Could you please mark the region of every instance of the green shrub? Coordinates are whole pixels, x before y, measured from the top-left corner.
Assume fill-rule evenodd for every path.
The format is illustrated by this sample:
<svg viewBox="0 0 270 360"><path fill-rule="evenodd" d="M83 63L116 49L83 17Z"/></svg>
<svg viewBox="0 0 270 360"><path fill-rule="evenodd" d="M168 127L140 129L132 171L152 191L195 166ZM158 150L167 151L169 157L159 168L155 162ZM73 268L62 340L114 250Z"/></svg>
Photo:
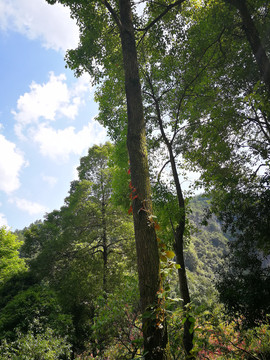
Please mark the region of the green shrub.
<svg viewBox="0 0 270 360"><path fill-rule="evenodd" d="M53 329L58 334L64 336L67 334L72 334L72 321L70 316L63 313L55 293L45 285L35 285L26 290L19 293L12 298L1 311L0 316L0 339L5 339L14 341L16 338L16 333L14 329L18 329L23 333L27 333L34 321L34 319L38 319L39 325L38 333L44 332L44 329L49 328Z"/></svg>
<svg viewBox="0 0 270 360"><path fill-rule="evenodd" d="M69 360L70 358L70 352L71 346L64 337L57 336L51 328L47 328L44 333L35 334L35 330L31 329L25 334L17 332L17 338L14 342L3 340L0 349L0 360L58 360L56 359Z"/></svg>

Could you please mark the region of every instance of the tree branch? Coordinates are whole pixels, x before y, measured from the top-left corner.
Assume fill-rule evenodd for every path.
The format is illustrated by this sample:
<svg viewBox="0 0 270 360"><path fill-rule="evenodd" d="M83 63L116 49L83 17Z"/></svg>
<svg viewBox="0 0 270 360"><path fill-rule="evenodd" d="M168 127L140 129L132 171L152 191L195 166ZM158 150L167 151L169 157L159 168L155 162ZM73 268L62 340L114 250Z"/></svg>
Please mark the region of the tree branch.
<svg viewBox="0 0 270 360"><path fill-rule="evenodd" d="M149 23L145 28L137 29L135 28L136 31L139 31L144 32L144 33L139 41L137 46L139 46L139 45L145 36L148 30L152 27L163 17L173 8L177 6L182 4L185 0L178 0L173 3L167 6L166 7L164 11L156 18Z"/></svg>
<svg viewBox="0 0 270 360"><path fill-rule="evenodd" d="M168 159L162 167L160 171L159 172L157 179L157 183L161 182L160 181L161 174L164 169L170 162L170 160L169 161Z"/></svg>
<svg viewBox="0 0 270 360"><path fill-rule="evenodd" d="M231 341L229 339L229 341L234 347L243 352L247 354L253 359L259 360L259 358L255 356L251 353L244 349L238 346Z"/></svg>
<svg viewBox="0 0 270 360"><path fill-rule="evenodd" d="M115 21L119 29L122 29L122 24L120 20L120 19L115 11L107 0L101 0L102 3L107 9L111 14Z"/></svg>

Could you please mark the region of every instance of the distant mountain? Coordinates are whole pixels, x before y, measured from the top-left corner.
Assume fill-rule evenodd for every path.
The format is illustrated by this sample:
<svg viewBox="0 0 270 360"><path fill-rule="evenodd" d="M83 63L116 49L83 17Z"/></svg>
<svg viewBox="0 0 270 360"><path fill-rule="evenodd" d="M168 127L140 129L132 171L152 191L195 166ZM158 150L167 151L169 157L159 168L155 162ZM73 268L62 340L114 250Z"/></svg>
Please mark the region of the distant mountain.
<svg viewBox="0 0 270 360"><path fill-rule="evenodd" d="M222 266L224 254L228 251L228 246L229 238L224 234L218 221L214 216L207 220L207 225L201 225L204 221L206 212L209 207L209 200L202 196L195 196L190 202L191 213L189 215L190 225L198 230L192 231L191 239L185 250L185 257L191 295L194 302L200 304L212 298L214 300L216 295L215 282L217 275L217 270Z"/></svg>

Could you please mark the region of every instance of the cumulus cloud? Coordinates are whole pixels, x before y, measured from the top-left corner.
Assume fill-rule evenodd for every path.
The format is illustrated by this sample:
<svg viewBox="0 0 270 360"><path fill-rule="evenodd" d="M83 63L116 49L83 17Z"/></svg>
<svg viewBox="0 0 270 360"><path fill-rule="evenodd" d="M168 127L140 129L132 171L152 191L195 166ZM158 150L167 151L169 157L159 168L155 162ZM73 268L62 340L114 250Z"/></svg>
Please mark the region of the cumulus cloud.
<svg viewBox="0 0 270 360"><path fill-rule="evenodd" d="M43 214L44 213L48 210L46 207L38 203L29 201L25 199L16 197L9 199L9 202L16 205L17 208L31 215Z"/></svg>
<svg viewBox="0 0 270 360"><path fill-rule="evenodd" d="M51 127L45 125L40 127L32 134L32 138L39 146L41 152L43 156L49 157L54 160L63 161L67 161L70 155L71 154L82 155L84 151L88 149L93 143L98 143L103 141L106 135L106 131L98 124L93 121L91 121L88 125L83 127L81 130L76 132L75 128L70 126L64 129L59 129L57 130Z"/></svg>
<svg viewBox="0 0 270 360"><path fill-rule="evenodd" d="M54 160L63 161L67 161L71 154L80 155L94 143L103 142L107 132L99 124L92 120L82 128L78 129L73 126L69 126L64 128L56 128L57 120L62 119L69 119L74 120L78 114L80 106L84 105L86 96L89 96L91 91L90 76L86 74L79 78L72 84L68 86L65 75L61 74L58 76L51 72L47 83L42 84L32 83L29 91L18 98L16 111L12 111L15 121L15 132L19 138L36 143L39 147L41 154Z"/></svg>
<svg viewBox="0 0 270 360"><path fill-rule="evenodd" d="M55 177L42 174L42 177L43 181L44 181L49 184L49 185L52 189L56 184L58 181L59 180Z"/></svg>
<svg viewBox="0 0 270 360"><path fill-rule="evenodd" d="M30 85L30 91L19 97L17 104L17 110L12 112L16 122L15 129L16 135L23 139L23 130L28 126L32 124L36 124L41 121L49 122L54 121L59 117L63 116L70 119L75 119L78 113L79 108L84 102L85 95L91 92L90 77L86 74L80 78L72 85L68 87L65 74L61 74L57 76L52 72L50 72L48 82L43 84L38 84L34 82Z"/></svg>
<svg viewBox="0 0 270 360"><path fill-rule="evenodd" d="M40 39L44 47L65 52L67 49L76 48L79 40L79 31L77 26L75 20L71 19L69 9L60 4L50 5L44 0L0 0L0 29L3 31L16 31L26 36L30 39Z"/></svg>
<svg viewBox="0 0 270 360"><path fill-rule="evenodd" d="M0 190L1 190L7 193L10 193L18 189L20 185L19 175L22 168L27 165L27 163L24 158L22 154L18 149L15 144L9 141L0 133Z"/></svg>

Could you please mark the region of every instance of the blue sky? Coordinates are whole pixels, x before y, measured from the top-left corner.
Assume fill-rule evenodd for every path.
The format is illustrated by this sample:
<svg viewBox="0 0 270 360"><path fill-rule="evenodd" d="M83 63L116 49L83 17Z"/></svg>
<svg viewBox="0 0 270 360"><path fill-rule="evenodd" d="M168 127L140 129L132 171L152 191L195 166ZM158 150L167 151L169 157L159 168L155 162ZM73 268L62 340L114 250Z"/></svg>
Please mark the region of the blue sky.
<svg viewBox="0 0 270 360"><path fill-rule="evenodd" d="M93 100L94 91L91 86L90 78L86 75L78 79L74 77L72 72L65 68L64 55L68 48L75 48L78 42L78 30L74 21L70 19L68 9L58 4L53 6L47 4L45 0L0 0L0 158L0 226L5 225L14 230L28 226L37 219L42 219L45 213L61 207L68 193L70 182L77 177L76 168L79 164L80 157L86 155L89 146L106 142L106 131L94 119L99 107Z"/></svg>

